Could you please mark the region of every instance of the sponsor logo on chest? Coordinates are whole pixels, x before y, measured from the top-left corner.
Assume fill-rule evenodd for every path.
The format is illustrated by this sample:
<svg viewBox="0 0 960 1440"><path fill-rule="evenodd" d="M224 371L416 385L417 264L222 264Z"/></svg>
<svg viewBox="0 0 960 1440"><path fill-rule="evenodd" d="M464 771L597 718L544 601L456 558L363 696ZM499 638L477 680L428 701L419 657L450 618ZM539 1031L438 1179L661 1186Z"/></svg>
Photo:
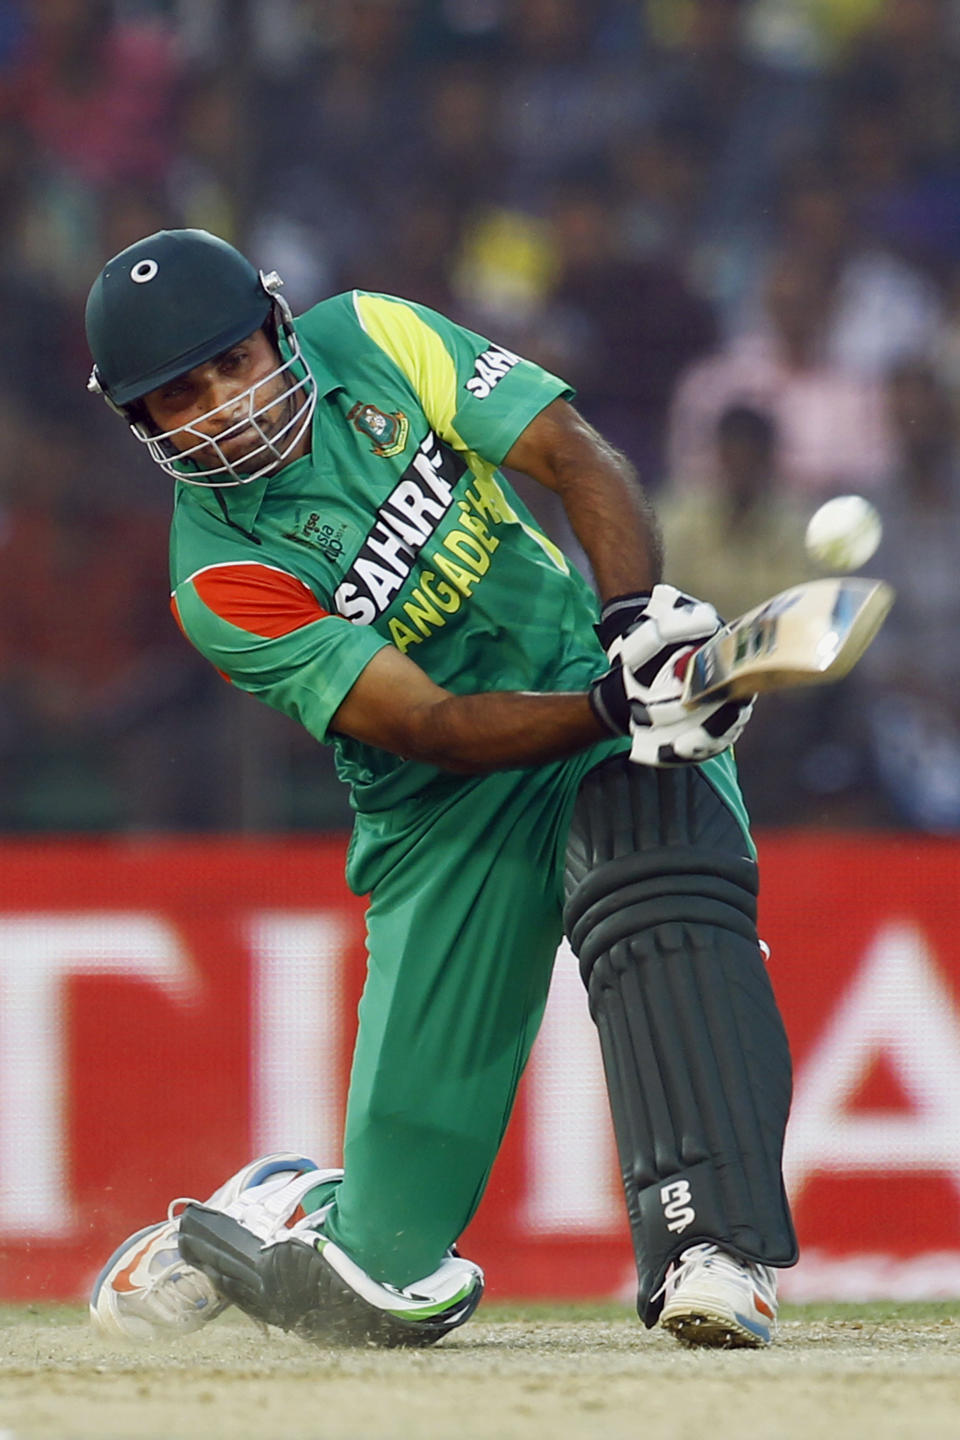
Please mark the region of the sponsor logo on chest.
<svg viewBox="0 0 960 1440"><path fill-rule="evenodd" d="M338 526L325 522L320 512L314 511L309 514L299 532L289 532L286 538L315 544L324 556L333 563L338 562L344 550L343 537L347 526L343 522Z"/></svg>
<svg viewBox="0 0 960 1440"><path fill-rule="evenodd" d="M443 446L431 431L420 445L407 470L376 513L374 521L357 556L333 596L339 614L355 622L368 625L384 613L413 570L419 554L453 506L455 486L467 467L456 453Z"/></svg>

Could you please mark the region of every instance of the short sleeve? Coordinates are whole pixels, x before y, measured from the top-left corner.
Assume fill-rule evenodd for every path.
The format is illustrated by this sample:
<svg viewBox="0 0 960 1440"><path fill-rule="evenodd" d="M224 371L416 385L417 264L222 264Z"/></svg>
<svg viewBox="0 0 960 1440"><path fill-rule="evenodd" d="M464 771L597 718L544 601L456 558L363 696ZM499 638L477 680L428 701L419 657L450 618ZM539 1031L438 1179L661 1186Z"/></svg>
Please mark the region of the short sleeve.
<svg viewBox="0 0 960 1440"><path fill-rule="evenodd" d="M318 740L327 742L330 720L373 655L390 643L367 626L360 626L324 610L310 590L298 577L280 569L254 561L205 566L178 586L172 597L172 611L186 636L227 680L298 721Z"/></svg>
<svg viewBox="0 0 960 1440"><path fill-rule="evenodd" d="M355 292L355 308L362 328L386 352L407 377L437 435L454 448L473 452L489 463L499 465L517 438L536 415L557 397L571 398L574 392L566 382L546 370L424 306L387 296Z"/></svg>

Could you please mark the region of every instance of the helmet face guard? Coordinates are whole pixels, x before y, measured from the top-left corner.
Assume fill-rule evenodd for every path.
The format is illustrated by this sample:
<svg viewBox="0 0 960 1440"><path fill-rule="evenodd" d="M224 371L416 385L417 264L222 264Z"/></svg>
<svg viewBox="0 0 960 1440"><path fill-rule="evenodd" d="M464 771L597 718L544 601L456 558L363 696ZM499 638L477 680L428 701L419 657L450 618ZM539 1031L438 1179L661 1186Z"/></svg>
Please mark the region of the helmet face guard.
<svg viewBox="0 0 960 1440"><path fill-rule="evenodd" d="M95 364L87 386L129 421L133 432L164 471L177 479L200 486L242 485L269 474L287 462L308 431L317 400L315 381L300 347L289 305L277 294L283 282L275 272L258 271L234 247L202 230L161 231L131 246L107 263L91 289L86 312L87 334ZM204 415L223 416L223 429L214 439L199 430L199 420L160 434L145 413L142 401L153 390L228 351L273 320L278 355L276 368L243 393ZM230 438L251 430L254 447L238 460L231 461L223 448Z"/></svg>
<svg viewBox="0 0 960 1440"><path fill-rule="evenodd" d="M137 439L146 445L150 457L172 478L194 485L207 487L244 485L273 472L287 461L308 430L316 404L316 383L299 345L288 306L277 296L275 300L278 326L291 352L287 361L280 355L278 365L244 392L202 415L203 423L220 416L229 423L213 438L199 429L197 420L162 433L143 418L131 420L130 427ZM240 461L230 461L221 444L249 429L257 436L257 444ZM285 411L279 429L271 425L272 435L265 427L265 419L280 408ZM265 285L275 277L265 276ZM279 391L273 384L280 380Z"/></svg>

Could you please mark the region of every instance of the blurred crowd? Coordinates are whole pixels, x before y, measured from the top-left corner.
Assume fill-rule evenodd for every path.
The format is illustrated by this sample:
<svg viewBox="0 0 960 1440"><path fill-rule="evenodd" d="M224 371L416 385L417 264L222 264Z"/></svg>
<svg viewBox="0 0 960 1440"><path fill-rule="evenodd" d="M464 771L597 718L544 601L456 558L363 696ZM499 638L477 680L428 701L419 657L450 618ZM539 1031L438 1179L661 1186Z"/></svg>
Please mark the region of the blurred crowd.
<svg viewBox="0 0 960 1440"><path fill-rule="evenodd" d="M854 491L872 496L886 519L884 545L867 570L895 583L899 601L870 655L842 687L765 698L740 747L745 790L757 824L893 826L960 831L960 6L955 0L313 0L0 0L0 831L329 828L349 818L328 754L286 720L227 688L181 639L164 604L169 486L102 404L85 393L84 295L105 258L155 228L208 227L282 275L295 310L354 285L424 301L568 378L584 414L631 457L664 518L670 578L733 614L812 572L802 550L805 521L824 497ZM524 488L544 523L565 540L563 518Z"/></svg>

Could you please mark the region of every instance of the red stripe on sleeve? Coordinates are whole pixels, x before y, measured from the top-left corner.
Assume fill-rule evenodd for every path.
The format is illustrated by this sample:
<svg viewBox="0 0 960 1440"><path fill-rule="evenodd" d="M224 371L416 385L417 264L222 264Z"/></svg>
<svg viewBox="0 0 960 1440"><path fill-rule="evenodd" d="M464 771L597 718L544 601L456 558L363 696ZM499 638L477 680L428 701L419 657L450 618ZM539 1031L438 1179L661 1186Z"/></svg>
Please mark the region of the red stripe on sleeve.
<svg viewBox="0 0 960 1440"><path fill-rule="evenodd" d="M170 606L175 620L181 631L188 640L189 638L183 625L176 596L171 594ZM230 684L233 683L232 678L225 672L217 667L214 667L219 675Z"/></svg>
<svg viewBox="0 0 960 1440"><path fill-rule="evenodd" d="M263 638L277 638L327 616L308 587L296 577L286 572L255 563L217 565L201 571L192 578L195 590L205 605L221 618L236 627Z"/></svg>

